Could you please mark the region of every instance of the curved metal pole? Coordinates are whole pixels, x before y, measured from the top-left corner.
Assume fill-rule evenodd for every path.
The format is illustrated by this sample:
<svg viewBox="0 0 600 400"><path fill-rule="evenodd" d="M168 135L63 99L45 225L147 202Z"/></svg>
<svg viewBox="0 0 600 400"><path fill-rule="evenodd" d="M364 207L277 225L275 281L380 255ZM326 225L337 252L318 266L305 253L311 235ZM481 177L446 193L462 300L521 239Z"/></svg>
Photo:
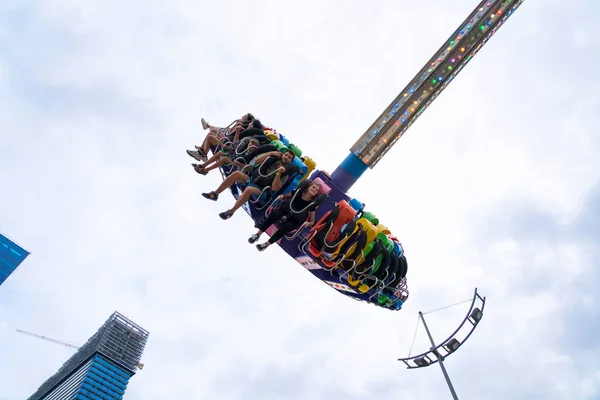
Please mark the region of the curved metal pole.
<svg viewBox="0 0 600 400"><path fill-rule="evenodd" d="M463 327L466 323L471 317L472 311L474 310L475 302L479 299L482 304L479 310L482 314L485 307L486 297L481 297L478 292L478 288L475 288L473 299L467 314L459 326L448 338L443 341L438 345L428 351L421 354L412 356L407 358L401 358L397 360L403 361L409 369L417 367L412 367L406 361L422 358L427 358L428 362L427 366L438 362L437 360L429 359L428 354L437 352L441 348L453 338ZM470 331L462 341L461 345L468 339L478 324L478 322L473 325Z"/></svg>
<svg viewBox="0 0 600 400"><path fill-rule="evenodd" d="M432 346L431 350L437 357L443 374L454 400L458 400L458 398L450 379L448 374L443 363L443 358L436 349L436 346L427 325L424 319L423 314L420 310L419 315L422 321L429 338Z"/></svg>

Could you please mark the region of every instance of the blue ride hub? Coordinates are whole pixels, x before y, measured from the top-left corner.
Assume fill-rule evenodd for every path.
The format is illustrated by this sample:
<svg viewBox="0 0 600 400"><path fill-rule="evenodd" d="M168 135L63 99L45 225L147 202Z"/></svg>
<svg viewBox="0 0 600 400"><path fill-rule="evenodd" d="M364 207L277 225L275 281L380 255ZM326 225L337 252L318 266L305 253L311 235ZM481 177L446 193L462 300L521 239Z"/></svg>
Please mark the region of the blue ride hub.
<svg viewBox="0 0 600 400"><path fill-rule="evenodd" d="M358 156L351 152L334 171L331 175L331 179L335 182L336 187L343 193L347 193L349 190L363 174L368 168L368 167Z"/></svg>
<svg viewBox="0 0 600 400"><path fill-rule="evenodd" d="M403 303L402 299L394 300L391 306L380 305L377 301L377 295L373 296L373 300L368 299L377 291L374 289L366 293L362 293L350 286L345 279L340 279L337 272L331 273L321 261L316 258L309 252L302 252L299 245L304 241L311 228L306 228L296 236L293 240L287 240L285 237L280 240L278 244L285 252L316 277L346 296L375 305L379 307L391 310L401 310ZM335 181L326 173L320 170L316 170L311 174L310 179L319 178L332 189L329 194L329 201L324 202L316 211L315 220L316 222L332 209L332 204L343 200L352 205L360 206L356 200L352 199L338 187ZM256 223L263 218L267 207L259 211L252 203L248 202L242 207L254 221ZM230 189L235 199L239 198L240 192L237 186L233 185ZM228 175L227 170L221 170L224 176Z"/></svg>

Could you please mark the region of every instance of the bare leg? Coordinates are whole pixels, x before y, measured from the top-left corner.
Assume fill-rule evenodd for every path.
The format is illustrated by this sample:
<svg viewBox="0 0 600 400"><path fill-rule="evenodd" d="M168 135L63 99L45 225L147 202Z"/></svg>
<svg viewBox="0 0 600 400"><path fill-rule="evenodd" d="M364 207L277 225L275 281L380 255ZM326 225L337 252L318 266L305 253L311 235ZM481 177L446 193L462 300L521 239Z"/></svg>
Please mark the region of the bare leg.
<svg viewBox="0 0 600 400"><path fill-rule="evenodd" d="M239 183L248 181L250 178L245 174L240 171L236 171L227 177L215 191L217 195L221 193L227 188L234 184L235 183Z"/></svg>
<svg viewBox="0 0 600 400"><path fill-rule="evenodd" d="M242 193L240 197L239 197L234 205L230 210L232 214L236 212L239 208L249 200L251 196L258 194L262 191L261 190L255 187L247 187Z"/></svg>
<svg viewBox="0 0 600 400"><path fill-rule="evenodd" d="M208 154L210 147L219 144L219 139L214 135L210 134L208 135L207 135L202 145L199 149L199 150L203 150L204 154Z"/></svg>
<svg viewBox="0 0 600 400"><path fill-rule="evenodd" d="M205 167L209 164L217 160L222 156L222 152L220 151L219 151L209 158L205 163L199 165L204 168Z"/></svg>
<svg viewBox="0 0 600 400"><path fill-rule="evenodd" d="M203 171L209 172L224 165L225 164L230 164L231 162L227 157L223 157L211 166L206 168L202 168L205 170Z"/></svg>

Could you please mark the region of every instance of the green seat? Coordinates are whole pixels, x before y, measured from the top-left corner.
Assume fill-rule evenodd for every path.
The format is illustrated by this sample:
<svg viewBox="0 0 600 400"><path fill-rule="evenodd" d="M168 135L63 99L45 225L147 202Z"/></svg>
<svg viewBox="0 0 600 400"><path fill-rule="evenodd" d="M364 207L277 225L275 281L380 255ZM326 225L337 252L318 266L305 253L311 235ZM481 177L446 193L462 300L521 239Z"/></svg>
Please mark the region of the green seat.
<svg viewBox="0 0 600 400"><path fill-rule="evenodd" d="M294 153L296 157L300 158L302 155L302 151L294 144L290 144L289 147L290 150Z"/></svg>
<svg viewBox="0 0 600 400"><path fill-rule="evenodd" d="M275 140L270 143L270 144L274 145L279 151L284 152L288 150L288 148L284 145L282 141L278 140Z"/></svg>
<svg viewBox="0 0 600 400"><path fill-rule="evenodd" d="M393 253L394 245L393 246L393 242L388 236L381 232L376 236L376 239L378 239L382 242L383 246L389 253ZM376 257L373 270L373 273L377 271L380 265L383 258L383 254L381 254Z"/></svg>
<svg viewBox="0 0 600 400"><path fill-rule="evenodd" d="M378 219L375 215L370 212L365 212L363 215L363 217L376 226L379 225L379 221Z"/></svg>
<svg viewBox="0 0 600 400"><path fill-rule="evenodd" d="M385 306L389 306L394 300L394 299L389 297L385 294L379 294L377 300L380 305Z"/></svg>

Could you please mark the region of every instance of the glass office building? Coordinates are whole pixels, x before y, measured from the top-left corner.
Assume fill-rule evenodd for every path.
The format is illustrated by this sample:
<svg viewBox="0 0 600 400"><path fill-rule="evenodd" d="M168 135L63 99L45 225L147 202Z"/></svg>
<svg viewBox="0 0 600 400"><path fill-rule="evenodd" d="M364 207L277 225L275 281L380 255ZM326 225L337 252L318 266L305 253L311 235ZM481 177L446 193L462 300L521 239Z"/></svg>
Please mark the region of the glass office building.
<svg viewBox="0 0 600 400"><path fill-rule="evenodd" d="M69 400L73 399L100 400L112 400L123 399L130 378L135 374L137 369L143 367L140 361L149 333L116 311L97 332L59 369L57 373L44 382L39 388L28 400Z"/></svg>
<svg viewBox="0 0 600 400"><path fill-rule="evenodd" d="M0 233L0 286L8 278L25 259L30 253Z"/></svg>

